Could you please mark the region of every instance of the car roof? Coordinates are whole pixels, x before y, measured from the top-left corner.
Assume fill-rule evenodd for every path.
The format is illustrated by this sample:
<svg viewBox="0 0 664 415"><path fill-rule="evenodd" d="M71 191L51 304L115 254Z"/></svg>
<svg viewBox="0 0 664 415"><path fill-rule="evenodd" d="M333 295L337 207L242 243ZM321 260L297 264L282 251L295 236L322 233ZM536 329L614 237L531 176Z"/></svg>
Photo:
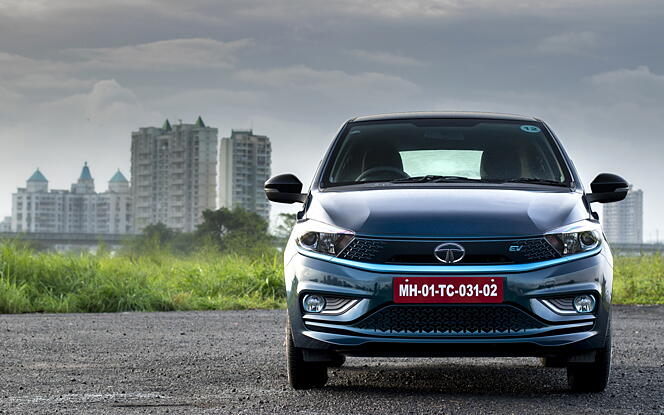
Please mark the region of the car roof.
<svg viewBox="0 0 664 415"><path fill-rule="evenodd" d="M442 112L435 112L411 112L393 113L362 116L351 119L350 122L375 121L391 120L414 119L483 119L510 120L532 122L540 121L533 117L511 114L483 112L450 111Z"/></svg>

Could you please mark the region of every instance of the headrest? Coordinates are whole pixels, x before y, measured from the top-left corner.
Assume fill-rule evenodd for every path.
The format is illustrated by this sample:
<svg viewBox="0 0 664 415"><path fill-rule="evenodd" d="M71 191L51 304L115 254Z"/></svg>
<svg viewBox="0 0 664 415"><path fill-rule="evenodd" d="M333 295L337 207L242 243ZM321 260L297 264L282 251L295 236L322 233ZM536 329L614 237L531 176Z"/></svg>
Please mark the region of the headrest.
<svg viewBox="0 0 664 415"><path fill-rule="evenodd" d="M517 152L512 148L492 148L484 151L481 158L480 173L482 179L497 180L502 180L517 179L522 176L521 161Z"/></svg>
<svg viewBox="0 0 664 415"><path fill-rule="evenodd" d="M372 148L368 149L364 156L362 166L364 171L376 167L393 167L403 171L403 164L400 154L392 147L387 147L383 146L383 147Z"/></svg>

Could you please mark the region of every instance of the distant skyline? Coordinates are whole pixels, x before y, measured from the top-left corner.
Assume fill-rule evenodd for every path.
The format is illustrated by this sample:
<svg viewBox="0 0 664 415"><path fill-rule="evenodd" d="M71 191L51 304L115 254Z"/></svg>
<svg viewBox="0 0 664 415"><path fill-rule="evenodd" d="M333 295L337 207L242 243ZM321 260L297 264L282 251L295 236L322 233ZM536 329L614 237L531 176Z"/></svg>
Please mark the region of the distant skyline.
<svg viewBox="0 0 664 415"><path fill-rule="evenodd" d="M0 0L0 218L11 214L11 195L39 167L55 188L66 188L87 159L100 187L118 169L129 172L131 131L146 125L160 126L166 118L192 123L199 114L224 137L232 129L253 128L255 133L269 135L273 146L272 173L293 172L308 184L322 155L342 122L355 115L414 110L470 110L518 113L541 117L553 127L566 147L586 185L600 172L618 173L644 192L644 240L654 240L657 228L664 236L664 194L662 188L664 141L659 123L664 117L664 60L659 39L664 38L664 3L659 0L560 0L466 1L462 0L258 1L164 1ZM273 205L273 214L298 208Z"/></svg>

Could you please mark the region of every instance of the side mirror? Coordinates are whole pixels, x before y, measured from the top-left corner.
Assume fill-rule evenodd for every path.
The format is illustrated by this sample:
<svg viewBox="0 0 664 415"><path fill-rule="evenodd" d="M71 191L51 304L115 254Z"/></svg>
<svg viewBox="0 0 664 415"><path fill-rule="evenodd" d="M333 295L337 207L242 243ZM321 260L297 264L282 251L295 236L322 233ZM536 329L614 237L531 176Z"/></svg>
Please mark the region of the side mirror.
<svg viewBox="0 0 664 415"><path fill-rule="evenodd" d="M301 194L303 184L294 174L283 174L272 177L264 183L264 190L268 199L273 202L290 204L295 203L303 203L308 195L306 194Z"/></svg>
<svg viewBox="0 0 664 415"><path fill-rule="evenodd" d="M586 196L589 202L609 203L624 200L629 189L629 185L626 180L621 177L614 174L604 173L600 173L593 181L590 186L591 186L592 193L587 194Z"/></svg>

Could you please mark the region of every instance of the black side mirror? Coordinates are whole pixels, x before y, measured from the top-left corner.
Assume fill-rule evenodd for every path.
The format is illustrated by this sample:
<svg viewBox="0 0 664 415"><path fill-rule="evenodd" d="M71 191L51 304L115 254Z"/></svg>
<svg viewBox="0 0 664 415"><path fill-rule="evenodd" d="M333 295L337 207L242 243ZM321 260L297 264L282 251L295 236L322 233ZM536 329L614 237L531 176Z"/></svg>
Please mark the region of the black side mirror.
<svg viewBox="0 0 664 415"><path fill-rule="evenodd" d="M592 193L586 195L589 202L609 203L624 200L629 189L629 185L626 180L621 177L614 174L604 173L600 173L593 181L590 186L591 186Z"/></svg>
<svg viewBox="0 0 664 415"><path fill-rule="evenodd" d="M279 203L303 203L308 195L306 194L301 194L303 184L294 174L283 174L272 177L264 183L264 189L268 200Z"/></svg>

